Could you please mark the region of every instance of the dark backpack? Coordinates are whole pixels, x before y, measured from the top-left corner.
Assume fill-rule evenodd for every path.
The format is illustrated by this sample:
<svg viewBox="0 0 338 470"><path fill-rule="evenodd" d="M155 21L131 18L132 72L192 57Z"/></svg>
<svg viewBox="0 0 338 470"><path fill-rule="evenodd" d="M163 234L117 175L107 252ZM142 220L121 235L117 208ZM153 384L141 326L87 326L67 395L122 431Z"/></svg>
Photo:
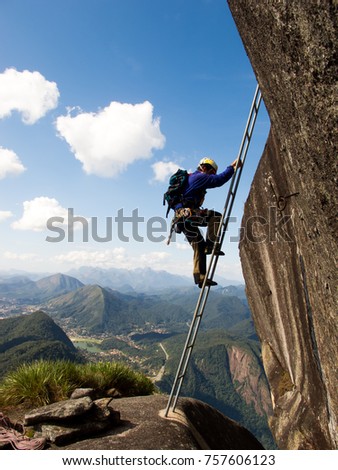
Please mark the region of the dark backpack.
<svg viewBox="0 0 338 470"><path fill-rule="evenodd" d="M169 179L169 186L163 197L163 206L167 202L168 206L166 216L167 217L170 210L174 208L178 203L182 202L182 196L188 180L188 172L182 169L178 169Z"/></svg>

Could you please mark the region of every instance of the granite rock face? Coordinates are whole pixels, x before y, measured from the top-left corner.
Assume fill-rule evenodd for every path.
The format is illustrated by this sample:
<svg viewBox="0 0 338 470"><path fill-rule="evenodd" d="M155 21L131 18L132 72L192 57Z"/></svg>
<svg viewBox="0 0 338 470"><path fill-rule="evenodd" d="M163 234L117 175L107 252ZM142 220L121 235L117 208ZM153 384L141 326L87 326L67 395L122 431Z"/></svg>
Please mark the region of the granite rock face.
<svg viewBox="0 0 338 470"><path fill-rule="evenodd" d="M246 203L242 225L244 235L240 244L240 253L249 301L257 332L261 340L264 365L271 388L274 410L270 425L277 443L281 449L337 449L337 415L336 371L338 342L337 335L337 303L335 298L337 286L336 254L337 250L337 78L337 22L338 14L336 1L260 1L228 0L229 6L256 75L271 122L271 131Z"/></svg>

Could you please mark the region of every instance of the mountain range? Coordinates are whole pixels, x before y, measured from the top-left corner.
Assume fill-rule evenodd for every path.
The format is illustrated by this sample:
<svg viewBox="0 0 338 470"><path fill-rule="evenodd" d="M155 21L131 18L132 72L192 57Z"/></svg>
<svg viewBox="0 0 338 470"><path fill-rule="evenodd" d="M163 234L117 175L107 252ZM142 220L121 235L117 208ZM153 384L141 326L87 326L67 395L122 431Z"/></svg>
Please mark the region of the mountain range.
<svg viewBox="0 0 338 470"><path fill-rule="evenodd" d="M160 328L174 332L186 331L187 324L191 321L198 295L195 289L169 289L160 293L150 295L144 294L126 294L96 285L86 285L66 294L53 298L45 304L44 309L53 318L62 322L66 320L69 327L86 330L87 334L98 334L109 333L113 335L126 334L139 330L150 331ZM227 328L250 318L250 311L243 301L237 297L224 295L221 290L210 293L210 298L205 313L203 328Z"/></svg>
<svg viewBox="0 0 338 470"><path fill-rule="evenodd" d="M95 267L84 266L71 270L62 274L65 274L76 279L84 284L97 284L103 287L109 287L124 293L139 292L151 293L160 290L177 287L192 286L193 282L191 278L184 276L172 274L163 270L153 270L149 268L139 268L131 270L114 268L105 269ZM55 273L36 273L17 271L0 271L0 283L9 281L11 279L36 281L43 278L51 277ZM232 281L217 276L217 282L222 286L238 286L242 284L238 281Z"/></svg>
<svg viewBox="0 0 338 470"><path fill-rule="evenodd" d="M31 280L28 276L16 276L8 278L0 278L0 296L9 299L14 299L31 303L38 303L49 299L76 290L84 285L77 279L59 273L45 277L36 281Z"/></svg>
<svg viewBox="0 0 338 470"><path fill-rule="evenodd" d="M172 274L165 271L156 271L149 268L139 268L131 270L114 268L104 269L93 267L81 267L67 272L67 274L76 278L85 284L97 284L104 287L108 287L119 291L128 293L133 292L147 292L147 293L178 286L186 286L191 285L191 280L186 277Z"/></svg>
<svg viewBox="0 0 338 470"><path fill-rule="evenodd" d="M16 312L27 302L41 311L31 314L5 318L0 321L0 375L21 363L43 358L78 360L100 360L104 357L122 360L152 376L157 374L156 382L162 392L169 392L189 326L200 291L190 283L157 289L152 292L137 292L133 287L128 293L97 284L85 284L77 278L63 274L56 274L33 280L23 275L0 279L0 302L9 299L17 303ZM270 406L268 389L260 357L260 348L246 300L244 285L213 288L209 294L198 337L182 392L205 401L240 422L252 431L257 430L271 445L271 439L264 414L269 413ZM73 344L67 336L80 335L82 340ZM80 346L86 348L80 352L74 345ZM95 343L90 343L90 337L94 337ZM94 344L96 348L90 349L90 344Z"/></svg>
<svg viewBox="0 0 338 470"><path fill-rule="evenodd" d="M25 276L18 276L0 279L0 298L36 306L45 311L53 318L70 327L83 331L89 334L99 334L108 333L115 334L128 333L136 329L143 329L166 328L172 331L185 331L186 325L191 319L200 290L193 286L167 287L163 290L158 289L152 293L138 293L133 290L126 293L96 284L89 284L85 285L79 280L73 277L59 273L34 281ZM243 286L229 286L224 288L219 287L211 292L206 310L205 328L227 328L233 324L250 318L250 313L247 305Z"/></svg>

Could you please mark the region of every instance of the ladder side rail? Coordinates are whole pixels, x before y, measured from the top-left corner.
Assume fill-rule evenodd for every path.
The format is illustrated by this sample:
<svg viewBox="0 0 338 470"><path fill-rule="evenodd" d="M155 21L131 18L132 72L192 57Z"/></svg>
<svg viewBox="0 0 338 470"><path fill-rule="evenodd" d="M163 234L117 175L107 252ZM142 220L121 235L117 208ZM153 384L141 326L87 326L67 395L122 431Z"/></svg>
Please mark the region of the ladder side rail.
<svg viewBox="0 0 338 470"><path fill-rule="evenodd" d="M248 134L248 130L250 130L250 136L251 138L253 127L255 126L250 126L250 124L254 115L257 116L259 109L260 103L262 98L261 93L258 85L257 84L256 88L249 113L244 133L243 133L239 154L240 156L243 146Z"/></svg>
<svg viewBox="0 0 338 470"><path fill-rule="evenodd" d="M165 412L165 416L167 416L173 399L174 399L173 410L174 412L188 364L196 338L210 289L206 284L206 279L212 279L215 272L219 255L215 254L216 247L214 246L208 268L194 312L194 318L191 324L174 382ZM237 171L238 163L236 165L234 174L231 181L222 216L220 225L217 234L219 249L222 245L227 229L231 213L240 179L250 142L262 97L258 85L257 85L254 97L238 154L238 160L241 159L242 165ZM212 273L210 278L210 272ZM192 342L190 342L192 336Z"/></svg>
<svg viewBox="0 0 338 470"><path fill-rule="evenodd" d="M236 165L234 174L231 180L225 204L224 206L223 215L217 236L218 238L222 230L222 225L227 212L230 200L234 198L236 194L239 182L240 177L244 164L251 139L252 134L262 97L258 85L257 85L254 96L251 106L245 129L240 146L238 154L237 159L242 161L242 167L238 168L238 164ZM230 218L231 211L229 211L229 216ZM233 191L234 186L235 190Z"/></svg>
<svg viewBox="0 0 338 470"><path fill-rule="evenodd" d="M258 113L259 108L261 101L261 94L259 94L259 98L258 103L254 108L255 112L253 116L252 115L252 120L248 121L248 125L250 125L249 134L245 142L241 147L238 157L242 162L242 166L235 172L235 176L237 173L237 178L234 178L234 187L233 196L229 205L228 211L225 215L225 221L223 225L222 243L224 238L225 233L227 230L235 198L237 192L241 177L244 165L249 147L254 127Z"/></svg>
<svg viewBox="0 0 338 470"><path fill-rule="evenodd" d="M242 161L242 166L238 168L238 163L236 164L235 171L232 177L219 227L217 232L218 248L221 249L227 229L233 206L240 180L241 174L242 173L253 131L262 98L259 86L257 85L244 132L243 135L238 154L237 159ZM214 256L215 254L216 247L214 246L205 278L208 279L212 279L216 270L218 260L218 256Z"/></svg>
<svg viewBox="0 0 338 470"><path fill-rule="evenodd" d="M186 373L187 368L190 358L193 349L194 343L192 343L184 349L181 357L180 366L178 367L174 383L171 392L165 412L165 417L168 414L170 407L174 410L176 405L179 394L183 383L183 379ZM198 330L199 324L196 327ZM194 336L196 337L197 332ZM190 339L189 342L190 344Z"/></svg>
<svg viewBox="0 0 338 470"><path fill-rule="evenodd" d="M204 288L203 291L200 296L201 296L202 300L199 304L198 311L196 308L196 317L197 315L199 322L198 320L197 329L196 327L194 333L193 337L193 341L195 341L200 323L202 318L202 316L207 300L210 290L210 286L205 286L205 290Z"/></svg>
<svg viewBox="0 0 338 470"><path fill-rule="evenodd" d="M237 158L241 160L245 160L248 148L248 145L250 143L254 127L258 113L262 98L262 97L258 84L255 91L254 99L252 103L245 129L242 139L240 147ZM248 140L248 144L246 146L245 151L243 152L246 140ZM242 158L242 153L244 153L244 157ZM237 170L237 164L235 168Z"/></svg>
<svg viewBox="0 0 338 470"><path fill-rule="evenodd" d="M240 177L244 165L244 161L243 164L234 174L232 179L232 183L233 183L229 189L228 196L221 219L219 228L217 234L218 246L217 248L221 249L227 231L230 218L236 195ZM217 247L214 247L209 264L206 276L207 279L213 279L214 273L215 273L218 260L218 256L214 256L214 251ZM234 187L234 190L231 189Z"/></svg>
<svg viewBox="0 0 338 470"><path fill-rule="evenodd" d="M167 405L165 412L165 416L167 416L170 407L173 399L178 382L182 373L181 371L184 369L184 364L186 357L186 352L187 352L195 323L196 317L194 317L189 329L189 330L184 347L180 360L176 373L176 374Z"/></svg>
<svg viewBox="0 0 338 470"><path fill-rule="evenodd" d="M235 171L232 177L220 223L216 237L217 237L219 250L222 246L232 210L240 179L242 173L252 134L258 113L262 97L260 91L259 86L257 85L244 132L243 135L237 159L242 161L242 166L238 169L238 163L236 164ZM207 271L204 283L206 282L206 279L213 279L214 274L217 266L218 258L215 254L216 246L214 246L213 250ZM224 223L224 218L225 220L225 226Z"/></svg>
<svg viewBox="0 0 338 470"><path fill-rule="evenodd" d="M230 218L231 210L234 202L234 198L232 198L228 205L229 210L227 215L224 215L224 212L220 223L219 232L217 236L218 238L218 247L219 251L222 247L225 236ZM214 272L215 272L219 256L218 256L214 253L215 247L212 253L209 265L206 276L209 279L213 279ZM210 272L212 273L210 276Z"/></svg>
<svg viewBox="0 0 338 470"><path fill-rule="evenodd" d="M186 355L188 354L188 360L191 354L194 343L199 327L201 319L201 314L198 312L202 311L203 312L209 292L210 287L208 285L207 292L202 288L195 308L192 324L191 323L179 364L172 389L169 398L167 407L165 411L165 416L167 416L170 407L174 398L175 392L176 387L182 373L185 374L187 368L188 362L186 359ZM182 383L178 387L179 392L182 384ZM194 339L191 345L191 338ZM179 393L176 392L177 397ZM191 353L187 353L188 350Z"/></svg>
<svg viewBox="0 0 338 470"><path fill-rule="evenodd" d="M240 146L237 159L241 159L241 155L242 155L245 142L247 139L250 141L254 126L259 109L260 103L262 98L260 90L257 84L254 96L249 113L247 121ZM237 164L235 170L237 170Z"/></svg>
<svg viewBox="0 0 338 470"><path fill-rule="evenodd" d="M210 286L204 286L203 292L201 294L201 298L203 295L203 301L200 303L199 312L197 316L198 321L193 332L192 345L189 350L187 360L185 361L184 368L180 382L178 386L176 394L174 398L174 402L172 408L173 412L175 410L177 402L183 382L189 361L191 355L195 344L196 339L200 324L210 290Z"/></svg>
<svg viewBox="0 0 338 470"><path fill-rule="evenodd" d="M236 195L247 154L253 131L262 98L258 85L257 85L246 126L238 154L237 159L242 161L242 166L238 169L236 164L234 175L233 175L224 208L223 215L217 236L218 238L222 231L223 232L222 243L223 241L225 232L227 229L234 201Z"/></svg>
<svg viewBox="0 0 338 470"><path fill-rule="evenodd" d="M184 364L184 367L178 379L176 386L176 391L173 395L172 401L171 405L172 405L172 411L175 411L176 406L181 390L183 383L187 370L190 359L193 349L194 344L193 342L193 346L187 350L185 356L186 356ZM197 332L198 328L195 331ZM169 406L168 411L170 407L170 406Z"/></svg>
<svg viewBox="0 0 338 470"><path fill-rule="evenodd" d="M257 86L255 100L254 105L253 103L254 112L252 112L252 115L253 117L249 126L249 130L250 138L251 139L256 120L259 110L262 100L262 95L260 90L259 89L258 84Z"/></svg>

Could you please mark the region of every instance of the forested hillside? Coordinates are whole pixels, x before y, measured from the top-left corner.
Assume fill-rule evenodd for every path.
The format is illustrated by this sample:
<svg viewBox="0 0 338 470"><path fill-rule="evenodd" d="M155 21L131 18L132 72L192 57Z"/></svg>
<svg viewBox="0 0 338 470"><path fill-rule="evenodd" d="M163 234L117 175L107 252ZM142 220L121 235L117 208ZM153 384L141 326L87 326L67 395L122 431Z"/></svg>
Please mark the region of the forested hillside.
<svg viewBox="0 0 338 470"><path fill-rule="evenodd" d="M0 321L0 378L4 376L9 371L24 363L29 363L35 360L44 359L54 360L63 359L78 362L83 360L81 355L72 343L64 331L44 312L39 311L32 314L5 319Z"/></svg>

